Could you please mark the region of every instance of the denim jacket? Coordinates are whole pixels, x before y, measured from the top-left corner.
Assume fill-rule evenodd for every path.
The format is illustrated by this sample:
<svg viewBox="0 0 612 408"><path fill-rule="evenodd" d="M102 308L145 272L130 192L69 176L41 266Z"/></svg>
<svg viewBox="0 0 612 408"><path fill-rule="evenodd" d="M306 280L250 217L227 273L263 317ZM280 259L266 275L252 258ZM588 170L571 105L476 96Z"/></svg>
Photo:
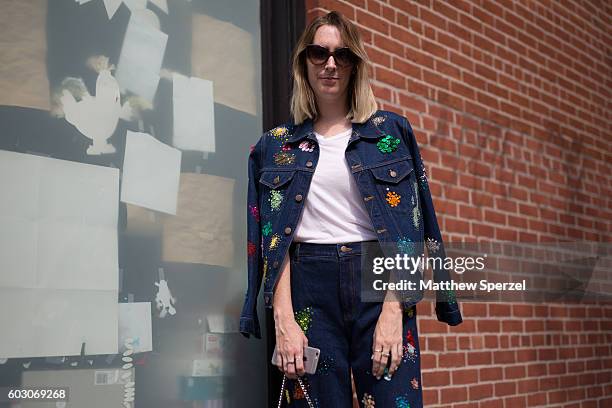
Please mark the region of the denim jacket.
<svg viewBox="0 0 612 408"><path fill-rule="evenodd" d="M256 307L259 290L263 281L265 306L271 309L273 296L281 266L290 245L307 196L311 180L317 165L319 150L311 118L299 124L287 123L265 132L251 149L248 164L247 229L248 285L240 321L240 332L248 338L251 334L261 339L260 327ZM397 248L394 253L384 252L386 256L407 253L419 256L426 245L429 256L445 257L444 248L429 188L425 170L411 125L405 117L389 111L379 110L363 123L352 123L353 130L345 152L345 157L361 194L372 225L383 248ZM450 290L436 290L436 313L438 320L454 326L463 322L454 291ZM405 311L423 298L423 290L409 292L401 301ZM433 268L433 280L437 283L451 280L449 271L439 265ZM408 278L414 280L414 276L422 277L417 273Z"/></svg>

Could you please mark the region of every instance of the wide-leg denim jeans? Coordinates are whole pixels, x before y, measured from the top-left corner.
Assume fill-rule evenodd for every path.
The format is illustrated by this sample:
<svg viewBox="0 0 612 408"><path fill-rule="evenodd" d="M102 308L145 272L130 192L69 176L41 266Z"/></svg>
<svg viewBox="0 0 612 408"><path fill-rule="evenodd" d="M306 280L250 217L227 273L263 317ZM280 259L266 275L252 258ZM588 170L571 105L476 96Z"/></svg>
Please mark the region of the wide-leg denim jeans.
<svg viewBox="0 0 612 408"><path fill-rule="evenodd" d="M291 287L292 301L296 319L306 334L310 346L319 348L321 352L316 374L302 376L303 382L315 406L319 408L352 408L351 368L353 374L360 406L368 408L422 408L422 398L420 364L420 350L418 341L416 305L403 313L403 352L402 361L397 371L390 379L382 377L378 379L371 374L373 336L377 321L382 308L382 302L362 302L360 298L362 253L364 245L380 249L376 241L330 244L322 244L293 242L290 247ZM283 397L290 407L308 407L307 402L297 381L288 380L286 393Z"/></svg>

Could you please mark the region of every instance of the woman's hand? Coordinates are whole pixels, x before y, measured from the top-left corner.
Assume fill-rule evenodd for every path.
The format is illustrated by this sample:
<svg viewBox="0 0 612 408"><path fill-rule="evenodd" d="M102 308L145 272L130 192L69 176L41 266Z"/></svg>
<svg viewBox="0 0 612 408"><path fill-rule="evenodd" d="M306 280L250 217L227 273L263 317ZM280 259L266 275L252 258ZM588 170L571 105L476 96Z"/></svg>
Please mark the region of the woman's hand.
<svg viewBox="0 0 612 408"><path fill-rule="evenodd" d="M289 379L294 379L305 374L304 368L303 351L308 344L308 340L301 328L295 320L293 314L285 316L280 316L275 319L276 343L277 353L280 357L277 365L280 370L286 374Z"/></svg>
<svg viewBox="0 0 612 408"><path fill-rule="evenodd" d="M403 316L400 303L396 301L387 301L383 303L382 311L379 316L374 333L372 355L373 364L372 367L372 373L378 380L383 374L390 356L391 362L388 374L390 378L395 372L399 366L401 359L403 346L402 341Z"/></svg>
<svg viewBox="0 0 612 408"><path fill-rule="evenodd" d="M289 257L286 255L281 268L281 273L274 296L273 303L275 325L277 353L280 357L277 365L280 370L286 374L288 378L293 379L297 378L297 375L301 376L305 373L304 369L303 350L308 344L308 340L301 328L295 320L294 315L291 297L291 276Z"/></svg>

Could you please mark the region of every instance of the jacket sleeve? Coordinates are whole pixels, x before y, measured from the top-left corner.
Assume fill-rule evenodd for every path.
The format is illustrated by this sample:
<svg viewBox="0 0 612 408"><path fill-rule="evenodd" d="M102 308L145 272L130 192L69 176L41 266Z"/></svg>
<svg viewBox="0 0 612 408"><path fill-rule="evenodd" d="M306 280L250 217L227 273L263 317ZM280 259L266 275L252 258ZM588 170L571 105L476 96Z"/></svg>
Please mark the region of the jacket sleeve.
<svg viewBox="0 0 612 408"><path fill-rule="evenodd" d="M247 290L243 307L240 319L240 331L244 336L248 338L252 335L259 339L261 338L261 333L259 321L257 314L257 299L263 277L263 270L260 221L259 194L259 176L262 160L262 147L264 136L259 139L256 145L252 146L249 156L248 163L248 173L247 210L247 263L248 275Z"/></svg>
<svg viewBox="0 0 612 408"><path fill-rule="evenodd" d="M420 204L424 229L424 244L427 249L427 257L438 257L443 261L434 263L433 267L433 278L435 283L449 282L451 278L449 270L444 267L445 251L427 179L425 168L420 153L418 145L411 126L408 120L402 116L402 131L412 155L417 182L418 196L417 198ZM452 326L462 323L462 317L453 289L447 290L436 290L436 315L438 320Z"/></svg>

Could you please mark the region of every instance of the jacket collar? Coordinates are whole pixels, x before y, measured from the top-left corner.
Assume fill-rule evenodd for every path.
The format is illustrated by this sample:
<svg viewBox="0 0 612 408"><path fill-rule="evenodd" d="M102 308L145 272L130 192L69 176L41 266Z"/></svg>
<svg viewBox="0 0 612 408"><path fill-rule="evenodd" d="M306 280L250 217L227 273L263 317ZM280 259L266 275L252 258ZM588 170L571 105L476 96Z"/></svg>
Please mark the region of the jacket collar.
<svg viewBox="0 0 612 408"><path fill-rule="evenodd" d="M352 123L353 133L362 138L373 139L382 137L385 134L370 120L377 115L378 111L363 123ZM293 131L291 136L286 140L289 142L295 142L307 137L312 140L316 140L314 133L313 122L312 118L308 118L299 124L292 123Z"/></svg>

